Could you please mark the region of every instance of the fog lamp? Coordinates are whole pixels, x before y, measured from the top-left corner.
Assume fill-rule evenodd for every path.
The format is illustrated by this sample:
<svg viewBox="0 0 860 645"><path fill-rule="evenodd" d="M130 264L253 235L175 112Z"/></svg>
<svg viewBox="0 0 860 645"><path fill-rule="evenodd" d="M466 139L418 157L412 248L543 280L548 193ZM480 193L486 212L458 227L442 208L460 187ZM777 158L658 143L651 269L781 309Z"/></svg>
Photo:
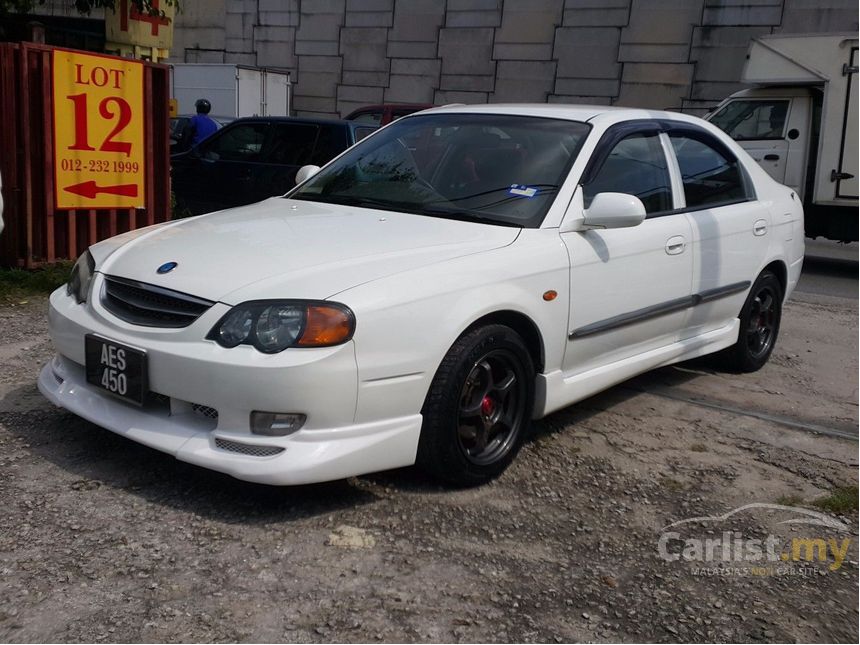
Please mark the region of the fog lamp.
<svg viewBox="0 0 860 645"><path fill-rule="evenodd" d="M306 415L295 413L277 413L258 411L252 411L250 417L250 427L253 434L269 436L286 436L295 432L301 428L306 420Z"/></svg>

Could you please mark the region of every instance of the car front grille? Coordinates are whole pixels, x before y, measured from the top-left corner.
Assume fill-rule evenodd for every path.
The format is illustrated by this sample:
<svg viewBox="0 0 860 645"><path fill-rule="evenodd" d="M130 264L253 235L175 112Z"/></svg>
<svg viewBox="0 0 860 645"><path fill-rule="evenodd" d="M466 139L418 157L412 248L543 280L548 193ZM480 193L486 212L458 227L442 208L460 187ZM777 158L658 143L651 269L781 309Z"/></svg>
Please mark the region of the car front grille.
<svg viewBox="0 0 860 645"><path fill-rule="evenodd" d="M106 276L102 299L102 303L106 309L121 319L134 324L152 327L179 328L188 326L212 306L213 302L161 287L123 278Z"/></svg>
<svg viewBox="0 0 860 645"><path fill-rule="evenodd" d="M256 457L267 457L276 455L282 453L285 449L281 447L252 444L247 444L228 440L220 438L215 438L215 445L220 449Z"/></svg>

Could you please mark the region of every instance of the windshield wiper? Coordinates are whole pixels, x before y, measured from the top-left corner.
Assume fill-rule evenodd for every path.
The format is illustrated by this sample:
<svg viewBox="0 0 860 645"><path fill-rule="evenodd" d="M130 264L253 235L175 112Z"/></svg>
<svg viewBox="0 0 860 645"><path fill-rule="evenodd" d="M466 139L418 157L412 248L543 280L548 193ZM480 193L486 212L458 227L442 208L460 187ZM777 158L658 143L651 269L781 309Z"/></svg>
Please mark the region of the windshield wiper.
<svg viewBox="0 0 860 645"><path fill-rule="evenodd" d="M329 203L341 205L374 208L396 211L413 208L412 204L392 202L371 197L335 194L324 195L306 194L291 196L291 198L324 203Z"/></svg>
<svg viewBox="0 0 860 645"><path fill-rule="evenodd" d="M519 186L515 185L507 185L502 187L496 188L475 193L447 199L443 201L439 200L429 203L431 204L450 203L472 199L504 191L508 191ZM531 189L535 192L529 196L537 196L549 194L557 191L559 186L555 184L530 184L524 187L525 190ZM511 193L511 197L518 198L525 195L515 193Z"/></svg>
<svg viewBox="0 0 860 645"><path fill-rule="evenodd" d="M478 223L519 228L523 228L523 224L515 222L497 219L483 215L470 211L423 207L416 211L418 214L433 217Z"/></svg>
<svg viewBox="0 0 860 645"><path fill-rule="evenodd" d="M460 209L449 209L434 207L411 203L399 203L370 197L334 194L335 195L317 195L310 194L294 196L293 198L324 203L372 208L448 219L519 228L523 228L522 224L509 221L501 220L474 212Z"/></svg>

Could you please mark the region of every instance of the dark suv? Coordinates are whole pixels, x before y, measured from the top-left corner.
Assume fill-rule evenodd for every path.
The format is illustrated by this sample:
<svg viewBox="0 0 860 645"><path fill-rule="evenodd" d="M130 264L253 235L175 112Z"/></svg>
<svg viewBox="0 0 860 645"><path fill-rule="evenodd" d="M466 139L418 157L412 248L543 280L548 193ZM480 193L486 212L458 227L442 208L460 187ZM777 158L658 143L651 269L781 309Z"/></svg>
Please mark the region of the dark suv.
<svg viewBox="0 0 860 645"><path fill-rule="evenodd" d="M310 164L321 166L374 130L375 126L354 122L292 117L251 117L233 121L190 150L171 157L173 190L176 197L178 214L199 214L260 201L266 198L283 194L295 186L295 175L302 166Z"/></svg>

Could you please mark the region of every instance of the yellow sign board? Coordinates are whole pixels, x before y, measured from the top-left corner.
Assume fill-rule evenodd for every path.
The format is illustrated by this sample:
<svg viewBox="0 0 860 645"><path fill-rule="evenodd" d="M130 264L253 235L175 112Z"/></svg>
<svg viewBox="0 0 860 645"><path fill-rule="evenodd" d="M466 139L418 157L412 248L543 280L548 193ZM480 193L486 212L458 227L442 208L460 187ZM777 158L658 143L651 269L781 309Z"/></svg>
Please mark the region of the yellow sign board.
<svg viewBox="0 0 860 645"><path fill-rule="evenodd" d="M116 0L114 10L105 9L105 18L106 40L110 43L115 43L162 49L168 49L172 48L175 6L169 4L164 0L152 0L151 4L155 15L139 11L131 0Z"/></svg>
<svg viewBox="0 0 860 645"><path fill-rule="evenodd" d="M143 208L145 204L145 165L144 140L143 64L137 61L74 52L57 49L53 51L54 156L55 166L55 204L57 209L121 208Z"/></svg>

